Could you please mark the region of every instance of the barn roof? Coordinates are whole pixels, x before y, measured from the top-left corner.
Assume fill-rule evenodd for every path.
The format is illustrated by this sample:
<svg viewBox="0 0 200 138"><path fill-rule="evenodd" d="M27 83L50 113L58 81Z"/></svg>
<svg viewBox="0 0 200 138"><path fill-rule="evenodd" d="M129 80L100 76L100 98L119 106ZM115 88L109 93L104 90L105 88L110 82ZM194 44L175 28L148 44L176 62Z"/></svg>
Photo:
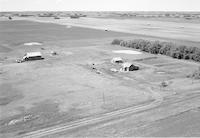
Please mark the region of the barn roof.
<svg viewBox="0 0 200 138"><path fill-rule="evenodd" d="M30 52L26 53L27 58L28 57L31 57L42 56L41 52Z"/></svg>
<svg viewBox="0 0 200 138"><path fill-rule="evenodd" d="M114 61L122 61L122 58L120 57L115 57L111 60Z"/></svg>

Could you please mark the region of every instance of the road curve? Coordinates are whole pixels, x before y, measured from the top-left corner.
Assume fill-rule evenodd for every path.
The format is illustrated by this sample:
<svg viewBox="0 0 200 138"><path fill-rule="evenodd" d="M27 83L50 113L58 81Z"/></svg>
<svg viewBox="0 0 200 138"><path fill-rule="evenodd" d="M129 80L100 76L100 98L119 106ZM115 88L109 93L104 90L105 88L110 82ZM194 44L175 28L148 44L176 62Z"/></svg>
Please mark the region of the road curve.
<svg viewBox="0 0 200 138"><path fill-rule="evenodd" d="M52 127L46 128L39 130L27 133L23 135L20 135L20 137L35 138L37 138L50 135L53 134L80 127L93 124L102 122L113 118L126 116L127 115L132 114L150 109L156 107L162 103L163 99L161 95L157 92L153 90L151 89L153 88L148 88L154 99L150 104L144 105L140 105L126 108L103 114L101 116L97 117L90 117L82 119L69 123L69 122L64 124L58 125Z"/></svg>

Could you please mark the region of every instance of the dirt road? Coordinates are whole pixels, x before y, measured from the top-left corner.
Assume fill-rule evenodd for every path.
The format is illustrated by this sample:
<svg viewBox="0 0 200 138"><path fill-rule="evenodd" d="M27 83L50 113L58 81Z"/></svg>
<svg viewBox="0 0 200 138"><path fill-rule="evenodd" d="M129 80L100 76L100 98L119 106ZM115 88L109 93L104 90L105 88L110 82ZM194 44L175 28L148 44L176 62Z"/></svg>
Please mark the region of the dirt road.
<svg viewBox="0 0 200 138"><path fill-rule="evenodd" d="M153 98L154 98L154 101L146 105L140 105L126 108L111 112L107 113L104 114L98 117L94 118L95 117L86 118L76 121L69 123L63 124L56 126L39 130L33 132L27 133L24 135L19 137L27 137L34 138L46 136L57 133L72 129L89 125L102 122L107 120L119 117L122 117L129 114L133 114L139 112L154 108L158 106L162 103L163 99L161 95L157 92L151 88L149 88L149 92L151 93Z"/></svg>

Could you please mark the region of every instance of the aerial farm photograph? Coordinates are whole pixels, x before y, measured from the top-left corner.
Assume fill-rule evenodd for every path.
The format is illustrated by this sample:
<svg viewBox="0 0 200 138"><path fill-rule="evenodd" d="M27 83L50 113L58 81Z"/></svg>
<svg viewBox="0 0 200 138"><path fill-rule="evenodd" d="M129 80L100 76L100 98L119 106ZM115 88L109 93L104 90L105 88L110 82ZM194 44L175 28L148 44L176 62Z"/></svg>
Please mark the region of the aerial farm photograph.
<svg viewBox="0 0 200 138"><path fill-rule="evenodd" d="M79 137L200 137L200 0L0 0L0 138L56 138Z"/></svg>

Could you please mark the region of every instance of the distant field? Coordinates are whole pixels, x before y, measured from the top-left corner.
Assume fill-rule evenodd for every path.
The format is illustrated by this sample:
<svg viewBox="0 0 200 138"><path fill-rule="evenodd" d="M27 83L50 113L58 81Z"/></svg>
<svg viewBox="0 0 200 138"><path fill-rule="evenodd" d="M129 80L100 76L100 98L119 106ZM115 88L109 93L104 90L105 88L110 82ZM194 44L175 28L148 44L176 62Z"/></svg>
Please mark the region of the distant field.
<svg viewBox="0 0 200 138"><path fill-rule="evenodd" d="M140 35L144 37L154 37L154 39L166 39L174 41L174 40L188 44L194 44L199 45L200 29L199 23L178 22L173 22L164 20L164 21L160 20L142 19L123 19L125 20L117 19L112 19L96 18L85 18L75 19L65 18L58 20L56 20L52 18L27 18L27 20L31 20L41 22L47 22L60 24L65 25L71 25L83 27L92 28L103 30L106 29L120 32L124 32L134 34L135 36Z"/></svg>
<svg viewBox="0 0 200 138"><path fill-rule="evenodd" d="M65 25L59 25L48 23L42 23L27 21L20 20L18 21L1 21L0 24L0 49L4 49L4 47L8 46L12 47L15 46L28 42L39 41L37 42L52 41L71 40L88 39L92 39L97 38L97 39L113 37L130 36L132 34L115 32L111 31L107 32L103 30L99 30L86 28L76 27L67 28L67 26ZM4 46L3 48L1 47Z"/></svg>

